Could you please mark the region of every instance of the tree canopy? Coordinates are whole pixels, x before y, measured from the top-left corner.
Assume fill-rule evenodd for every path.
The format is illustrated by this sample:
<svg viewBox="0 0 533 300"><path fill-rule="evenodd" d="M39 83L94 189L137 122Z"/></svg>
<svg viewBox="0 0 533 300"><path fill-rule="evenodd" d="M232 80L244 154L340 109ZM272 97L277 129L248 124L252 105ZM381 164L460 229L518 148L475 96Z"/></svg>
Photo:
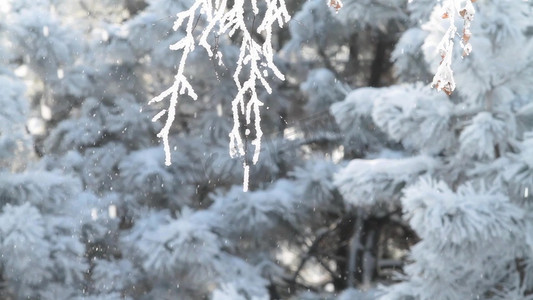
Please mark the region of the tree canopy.
<svg viewBox="0 0 533 300"><path fill-rule="evenodd" d="M408 0L281 1L169 0L5 0L0 3L0 276L0 299L443 299L528 299L533 297L532 213L533 163L533 6L530 1Z"/></svg>

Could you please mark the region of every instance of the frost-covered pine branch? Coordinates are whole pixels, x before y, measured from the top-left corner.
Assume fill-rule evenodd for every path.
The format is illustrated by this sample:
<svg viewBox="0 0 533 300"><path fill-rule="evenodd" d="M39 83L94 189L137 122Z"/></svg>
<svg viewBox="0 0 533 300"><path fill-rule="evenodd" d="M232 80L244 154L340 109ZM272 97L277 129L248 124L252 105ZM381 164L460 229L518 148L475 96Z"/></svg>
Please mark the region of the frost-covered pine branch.
<svg viewBox="0 0 533 300"><path fill-rule="evenodd" d="M198 45L204 48L210 57L221 60L222 55L219 51L213 52L210 45L207 41L210 35L219 36L225 34L230 36L238 35L242 36L239 56L237 62L237 67L232 77L239 91L232 101L233 123L233 128L230 133L230 155L233 157L246 155L245 147L246 139L252 132L246 128L244 136L240 128L254 124L254 138L251 143L255 147L252 162L257 162L261 148L262 131L260 127L260 108L264 103L258 98L257 85L263 86L268 93L273 92L267 80L271 72L282 81L284 76L274 63L274 51L272 45L272 28L276 22L281 28L290 18L284 0L267 0L265 13L261 14L256 0L236 0L229 9L227 0L198 0L187 10L177 14L177 19L174 25L173 30L184 29L186 33L184 37L170 47L171 50L182 51L174 83L166 90L153 99L149 103L160 102L170 96L168 108L161 111L154 117L153 122L166 115L166 120L163 128L158 135L163 141L166 156L165 160L166 166L171 164L169 137L170 129L174 120L179 96L186 95L194 99L198 97L184 73L188 56ZM261 44L254 39L252 29L247 28L245 21L245 7L251 5L254 18L262 20L255 32L263 35L265 41ZM199 35L199 39L195 40L194 31L197 23L202 15L207 24ZM248 189L249 166L245 158L243 162L244 172L244 190ZM246 81L242 82L241 78L246 68L248 72ZM241 117L245 118L245 124L242 124Z"/></svg>

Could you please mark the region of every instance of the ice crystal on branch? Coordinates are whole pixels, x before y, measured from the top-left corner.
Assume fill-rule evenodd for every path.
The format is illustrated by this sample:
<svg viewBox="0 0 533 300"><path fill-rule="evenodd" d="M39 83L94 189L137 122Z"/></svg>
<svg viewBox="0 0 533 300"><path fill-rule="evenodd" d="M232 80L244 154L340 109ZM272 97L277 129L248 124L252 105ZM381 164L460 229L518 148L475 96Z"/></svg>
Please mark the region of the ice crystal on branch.
<svg viewBox="0 0 533 300"><path fill-rule="evenodd" d="M182 54L173 85L152 100L148 103L160 102L170 96L168 108L162 111L153 118L155 122L166 114L166 120L163 128L158 135L163 141L166 156L165 160L166 166L171 164L169 137L170 128L175 118L175 112L179 96L186 95L197 100L194 90L184 73L185 64L189 54L194 50L196 45L203 47L210 57L220 58L220 54L213 52L207 40L210 35L219 36L225 34L233 36L238 32L242 38L237 67L232 77L239 91L232 102L233 122L233 128L230 133L230 153L232 157L245 156L245 150L246 136L250 134L248 128L243 135L240 129L244 126L253 125L255 130L251 144L255 147L252 162L257 162L261 148L260 108L263 104L258 98L257 85L263 86L268 93L273 92L267 80L270 72L283 81L284 76L275 65L273 61L274 53L272 45L272 28L276 22L281 28L290 18L284 0L266 0L266 8L263 15L259 16L260 12L256 0L236 0L229 9L228 0L197 0L188 10L178 13L173 29L177 30L181 28L185 29L186 35L176 43L170 46L171 50L181 50ZM246 5L251 5L254 18L262 19L256 31L264 37L264 43L257 42L253 37L252 29L247 28L245 22L245 9ZM206 25L196 40L193 32L200 17L206 20ZM244 158L243 163L244 171L244 190L248 189L249 164ZM240 78L244 68L248 69L247 78L243 83ZM243 116L246 124L242 124L241 118Z"/></svg>
<svg viewBox="0 0 533 300"><path fill-rule="evenodd" d="M457 33L457 28L455 25L455 20L457 13L464 21L460 44L463 51L462 57L465 57L471 53L472 47L469 41L471 35L470 26L475 14L475 10L472 3L476 0L447 0L444 4L443 8L444 12L441 18L450 20L450 24L438 47L439 53L442 59L435 75L433 79L432 86L443 91L449 96L455 89L455 82L452 69L451 70L452 54L454 47L454 43L453 41Z"/></svg>
<svg viewBox="0 0 533 300"><path fill-rule="evenodd" d="M341 0L327 0L327 5L335 9L336 13L337 12L343 7L343 4Z"/></svg>

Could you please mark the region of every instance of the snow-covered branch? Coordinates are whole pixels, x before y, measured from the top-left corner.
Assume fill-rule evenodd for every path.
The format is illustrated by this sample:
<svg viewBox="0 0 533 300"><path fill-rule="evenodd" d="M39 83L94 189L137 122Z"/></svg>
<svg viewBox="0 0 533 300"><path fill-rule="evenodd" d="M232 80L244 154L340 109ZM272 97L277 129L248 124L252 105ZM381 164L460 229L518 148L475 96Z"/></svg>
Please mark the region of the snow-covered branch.
<svg viewBox="0 0 533 300"><path fill-rule="evenodd" d="M165 114L167 116L164 127L158 135L163 140L166 157L165 162L167 166L171 164L169 137L170 128L175 117L175 112L179 96L187 95L194 99L198 98L184 73L187 57L194 50L196 45L203 47L210 57L221 59L221 53L212 51L207 38L211 35L219 36L225 33L232 37L238 32L242 38L237 65L233 78L239 92L232 101L233 123L233 128L230 134L230 155L233 157L246 155L245 145L247 136L252 133L247 127L243 136L241 128L253 124L254 132L254 138L251 143L255 147L252 162L257 162L261 148L262 131L260 127L260 107L264 104L258 97L257 85L263 86L268 93L273 92L267 80L271 72L279 79L284 80L283 75L274 63L274 51L272 45L272 28L276 22L281 28L290 19L284 0L266 0L266 9L261 16L256 0L236 0L229 10L227 0L198 0L188 10L178 13L173 30L183 28L187 35L169 48L173 50L181 50L182 54L174 84L169 88L150 101L150 103L159 102L170 96L168 109L162 111L153 119L156 121ZM262 19L256 31L264 36L264 43L259 43L253 38L252 29L247 28L245 21L245 8L251 4L254 19ZM193 32L200 17L204 16L207 25L203 29L196 42ZM249 169L248 162L244 159L243 166L245 171L244 182L244 190L248 190L248 179ZM241 78L245 73L245 68L247 79L242 83ZM245 118L245 124L241 124L241 117Z"/></svg>

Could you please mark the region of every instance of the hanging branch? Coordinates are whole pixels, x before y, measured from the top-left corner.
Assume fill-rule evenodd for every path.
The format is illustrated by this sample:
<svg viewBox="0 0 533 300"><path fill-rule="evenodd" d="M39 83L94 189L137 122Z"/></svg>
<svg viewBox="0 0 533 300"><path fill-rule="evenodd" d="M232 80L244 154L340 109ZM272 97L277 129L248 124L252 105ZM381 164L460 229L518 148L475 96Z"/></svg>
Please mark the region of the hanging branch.
<svg viewBox="0 0 533 300"><path fill-rule="evenodd" d="M229 148L231 157L246 156L244 138L250 134L250 130L246 129L243 137L240 129L245 125L251 125L253 118L254 138L251 143L255 147L252 161L254 165L258 160L261 147L262 131L260 127L260 107L264 104L258 99L257 85L262 85L269 94L273 91L267 81L270 71L279 79L284 81L284 76L274 64L274 51L272 45L272 29L276 21L281 28L290 18L284 0L266 0L266 9L256 33L262 34L265 38L262 44L255 41L251 33L246 27L244 19L245 6L250 2L254 17L260 15L256 0L236 0L230 9L227 8L227 0L197 0L188 10L178 13L173 29L185 29L186 35L176 43L170 46L170 50L183 51L173 85L148 103L160 102L170 96L168 108L159 112L152 120L156 121L166 114L166 120L163 128L158 135L163 141L165 153L165 164L170 166L171 162L169 139L170 128L174 120L179 96L187 95L196 101L197 96L184 73L187 58L197 45L203 47L207 52L209 56L217 59L221 62L222 55L217 49L215 54L207 41L208 37L213 33L216 37L227 33L231 38L237 31L242 38L239 57L237 61L237 67L233 76L238 92L232 102L233 122L233 128L229 134L230 138ZM194 39L193 32L195 27L193 23L197 15L203 17L207 24L200 34L198 42ZM249 166L246 159L243 160L244 175L243 190L248 191ZM242 83L240 79L245 67L248 71L248 78ZM245 124L241 124L241 117L245 118Z"/></svg>
<svg viewBox="0 0 533 300"><path fill-rule="evenodd" d="M452 94L456 87L451 67L452 59L452 54L454 47L454 39L458 28L455 25L455 19L457 14L464 20L462 33L460 43L460 45L463 50L462 58L463 58L471 53L472 47L469 42L471 35L470 26L475 14L475 10L473 4L471 4L477 0L467 0L463 7L462 3L466 0L448 0L444 6L444 12L442 18L450 20L450 24L448 29L439 44L438 49L442 59L435 75L433 79L432 86L443 91L448 95Z"/></svg>

